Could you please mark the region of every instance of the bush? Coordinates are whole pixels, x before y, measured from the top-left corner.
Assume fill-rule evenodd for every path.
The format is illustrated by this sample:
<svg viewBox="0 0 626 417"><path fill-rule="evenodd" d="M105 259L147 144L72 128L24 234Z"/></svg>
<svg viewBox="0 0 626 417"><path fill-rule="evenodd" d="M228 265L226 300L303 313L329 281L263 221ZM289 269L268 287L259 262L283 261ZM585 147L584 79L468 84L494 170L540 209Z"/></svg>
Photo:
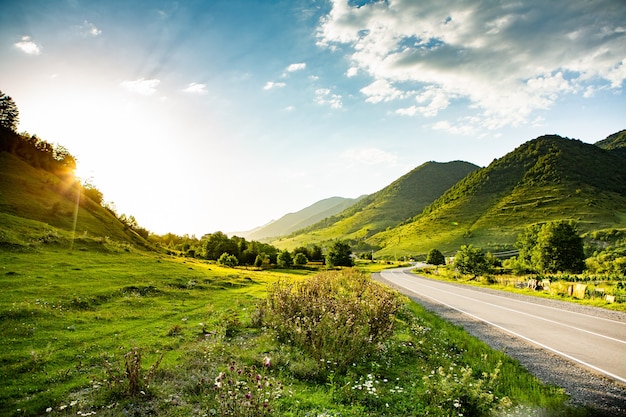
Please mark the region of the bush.
<svg viewBox="0 0 626 417"><path fill-rule="evenodd" d="M302 282L296 283L278 282L269 288L266 307L267 311L268 324L277 331L279 338L296 346L317 361L329 362L340 372L345 371L348 366L374 352L378 343L393 333L395 316L401 305L400 299L395 293L364 275L355 271L324 272Z"/></svg>
<svg viewBox="0 0 626 417"><path fill-rule="evenodd" d="M238 260L236 256L226 253L224 253L219 257L218 262L219 264L230 267L233 267L238 265Z"/></svg>

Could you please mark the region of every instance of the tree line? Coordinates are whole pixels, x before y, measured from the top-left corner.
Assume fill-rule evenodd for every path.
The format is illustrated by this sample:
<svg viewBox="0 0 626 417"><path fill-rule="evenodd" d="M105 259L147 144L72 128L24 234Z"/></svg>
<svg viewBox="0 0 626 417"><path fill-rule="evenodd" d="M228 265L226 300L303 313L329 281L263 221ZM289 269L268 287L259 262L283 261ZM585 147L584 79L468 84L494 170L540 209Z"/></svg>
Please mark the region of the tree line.
<svg viewBox="0 0 626 417"><path fill-rule="evenodd" d="M148 240L166 249L169 253L217 262L227 266L253 266L257 267L272 266L287 268L294 266L305 266L308 262L330 266L353 266L352 249L348 243L341 241L334 242L327 248L326 252L319 246L315 245L298 247L292 250L281 250L272 245L256 241L249 241L242 237L236 236L229 237L224 233L219 231L214 233L206 234L199 238L187 235L180 236L172 233L168 233L164 235L150 235Z"/></svg>
<svg viewBox="0 0 626 417"><path fill-rule="evenodd" d="M582 238L579 234L575 224L568 221L555 221L542 224L535 224L528 227L518 235L515 246L519 251L519 255L502 262L490 253L485 253L479 248L472 245L463 245L455 255L453 265L461 273L476 276L492 273L496 267L502 266L518 274L539 273L581 273L585 268L585 253ZM445 259L442 253L437 249L432 249L427 256L426 262L435 265L445 265Z"/></svg>

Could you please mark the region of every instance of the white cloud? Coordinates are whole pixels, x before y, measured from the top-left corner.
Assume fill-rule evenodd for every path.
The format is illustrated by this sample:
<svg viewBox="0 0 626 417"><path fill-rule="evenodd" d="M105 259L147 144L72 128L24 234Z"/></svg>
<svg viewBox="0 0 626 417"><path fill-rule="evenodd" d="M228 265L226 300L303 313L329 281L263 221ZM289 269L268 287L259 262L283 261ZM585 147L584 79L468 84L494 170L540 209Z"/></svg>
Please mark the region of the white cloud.
<svg viewBox="0 0 626 417"><path fill-rule="evenodd" d="M23 36L20 41L15 43L14 45L16 48L29 55L39 55L41 52L41 47L37 44L31 40L30 36Z"/></svg>
<svg viewBox="0 0 626 417"><path fill-rule="evenodd" d="M533 112L548 108L564 94L583 94L606 87L620 91L626 79L626 33L623 23L626 19L626 9L613 0L597 0L592 6L584 0L573 0L565 3L530 0L523 2L477 2L473 0L442 0L435 2L419 2L408 0L394 0L371 2L358 7L350 5L349 0L331 0L332 9L320 22L317 32L318 45L332 49L341 47L350 60L346 75L351 76L359 72L370 75L374 81L361 89L366 101L373 103L387 102L415 96L420 104L397 110L398 114L433 116L446 107L458 103L466 106L474 115L471 121L474 127L493 129L508 125L515 126L533 119Z"/></svg>
<svg viewBox="0 0 626 417"><path fill-rule="evenodd" d="M294 63L288 66L286 69L287 72L293 72L303 70L306 68L306 63L302 62L303 63Z"/></svg>
<svg viewBox="0 0 626 417"><path fill-rule="evenodd" d="M141 79L123 81L120 85L130 92L145 95L151 95L155 93L157 88L161 81L157 79L149 79L139 78Z"/></svg>
<svg viewBox="0 0 626 417"><path fill-rule="evenodd" d="M81 24L78 28L80 32L83 36L90 36L95 37L101 35L102 31L96 27L93 23L90 22L85 20L82 25Z"/></svg>
<svg viewBox="0 0 626 417"><path fill-rule="evenodd" d="M364 148L360 149L351 149L344 152L341 154L342 159L361 164L369 165L388 164L392 164L396 163L398 159L397 156L385 151L375 148Z"/></svg>
<svg viewBox="0 0 626 417"><path fill-rule="evenodd" d="M207 85L198 83L192 82L182 91L184 92L194 94L202 95L207 94L206 86Z"/></svg>
<svg viewBox="0 0 626 417"><path fill-rule="evenodd" d="M263 89L266 90L270 90L276 88L281 88L286 86L286 84L282 82L277 82L269 81L264 85Z"/></svg>
<svg viewBox="0 0 626 417"><path fill-rule="evenodd" d="M363 94L367 96L366 102L374 103L378 103L382 101L391 101L400 98L404 98L408 94L396 88L388 81L384 79L378 79L360 90Z"/></svg>
<svg viewBox="0 0 626 417"><path fill-rule="evenodd" d="M358 73L358 68L356 67L350 67L346 72L346 76L349 78L356 76Z"/></svg>
<svg viewBox="0 0 626 417"><path fill-rule="evenodd" d="M338 94L334 94L330 89L324 88L320 88L315 91L315 103L322 105L328 105L334 109L340 109L343 107L342 100L342 96Z"/></svg>

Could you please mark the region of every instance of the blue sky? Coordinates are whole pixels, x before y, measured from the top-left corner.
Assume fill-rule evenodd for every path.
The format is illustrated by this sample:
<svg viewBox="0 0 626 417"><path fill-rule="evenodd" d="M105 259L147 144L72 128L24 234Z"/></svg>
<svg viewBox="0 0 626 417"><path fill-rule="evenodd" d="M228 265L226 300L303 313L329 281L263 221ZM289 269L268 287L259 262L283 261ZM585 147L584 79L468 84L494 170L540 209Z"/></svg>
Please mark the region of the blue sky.
<svg viewBox="0 0 626 417"><path fill-rule="evenodd" d="M20 111L20 129L66 147L79 159L79 174L99 188L119 212L135 216L141 225L156 233L196 234L247 230L331 196L355 197L377 191L424 162L462 160L484 166L538 135L554 133L592 143L626 127L626 8L622 0L522 1L448 1L248 0L176 1L0 0L0 89L15 100Z"/></svg>

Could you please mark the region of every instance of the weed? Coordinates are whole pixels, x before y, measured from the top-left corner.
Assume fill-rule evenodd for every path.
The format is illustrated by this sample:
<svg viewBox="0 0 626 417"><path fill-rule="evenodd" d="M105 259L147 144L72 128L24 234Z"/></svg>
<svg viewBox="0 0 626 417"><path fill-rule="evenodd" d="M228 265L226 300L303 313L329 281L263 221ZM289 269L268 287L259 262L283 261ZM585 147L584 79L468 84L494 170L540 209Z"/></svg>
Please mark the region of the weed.
<svg viewBox="0 0 626 417"><path fill-rule="evenodd" d="M269 377L255 367L238 366L234 361L229 366L215 378L214 386L216 407L209 410L210 415L245 417L268 416L272 414L274 410L272 406L273 402L282 396L283 386L281 382ZM264 360L268 367L270 361Z"/></svg>
<svg viewBox="0 0 626 417"><path fill-rule="evenodd" d="M116 370L107 359L103 363L109 378L104 381L107 385L115 391L120 387L127 385L123 392L130 397L134 397L141 393L145 395L145 389L149 388L149 383L163 358L162 353L157 360L149 369L146 373L143 372L142 365L142 351L139 347L134 347L124 355L124 369Z"/></svg>

